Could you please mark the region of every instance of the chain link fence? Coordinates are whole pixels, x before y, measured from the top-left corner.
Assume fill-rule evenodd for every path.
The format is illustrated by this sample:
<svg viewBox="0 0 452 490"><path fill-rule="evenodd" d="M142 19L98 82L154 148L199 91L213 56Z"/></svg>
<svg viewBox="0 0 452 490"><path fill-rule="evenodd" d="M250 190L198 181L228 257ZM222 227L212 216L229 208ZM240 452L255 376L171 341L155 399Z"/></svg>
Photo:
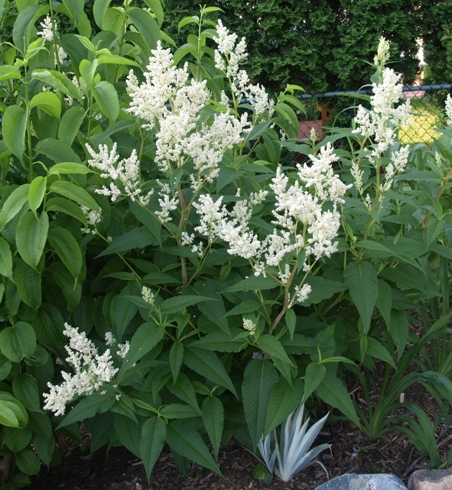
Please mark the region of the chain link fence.
<svg viewBox="0 0 452 490"><path fill-rule="evenodd" d="M313 95L305 94L299 96L306 108L307 116L301 120L299 126L298 139L305 141L310 139L312 130L316 131L318 141L324 138L324 129L329 126L334 127L349 127L359 104L370 106L365 96L372 95L372 88L355 92L345 91L327 92ZM411 100L412 116L410 124L403 127L399 135L404 144L431 143L436 136L436 126L441 125L444 118L444 102L448 93L452 92L452 84L437 84L433 85L416 85L403 87L403 96Z"/></svg>

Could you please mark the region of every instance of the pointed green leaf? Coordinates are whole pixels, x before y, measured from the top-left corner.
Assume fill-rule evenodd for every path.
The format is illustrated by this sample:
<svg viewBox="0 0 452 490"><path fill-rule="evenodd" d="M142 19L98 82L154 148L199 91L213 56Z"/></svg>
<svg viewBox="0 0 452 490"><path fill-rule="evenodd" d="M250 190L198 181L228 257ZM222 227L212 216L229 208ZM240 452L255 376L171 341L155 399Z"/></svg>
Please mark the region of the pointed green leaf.
<svg viewBox="0 0 452 490"><path fill-rule="evenodd" d="M387 364L391 365L396 370L396 365L389 351L385 348L383 344L376 339L372 337L367 337L367 347L366 354L383 361Z"/></svg>
<svg viewBox="0 0 452 490"><path fill-rule="evenodd" d="M55 89L81 102L84 99L77 85L74 84L66 75L55 70L41 69L37 69L32 72L32 78L39 80L49 85Z"/></svg>
<svg viewBox="0 0 452 490"><path fill-rule="evenodd" d="M294 379L292 385L290 385L285 378L280 378L280 380L273 386L269 401L264 434L267 434L280 425L296 408L299 405L303 395L304 383L299 379Z"/></svg>
<svg viewBox="0 0 452 490"><path fill-rule="evenodd" d="M205 296L191 295L183 295L179 296L173 297L164 301L161 306L161 311L166 314L175 313L182 311L186 307L206 301L215 301L215 298Z"/></svg>
<svg viewBox="0 0 452 490"><path fill-rule="evenodd" d="M30 184L24 184L13 190L4 203L0 212L0 229L2 228L19 213L24 205L28 200Z"/></svg>
<svg viewBox="0 0 452 490"><path fill-rule="evenodd" d="M97 203L91 195L84 189L71 182L65 181L55 181L49 188L50 192L53 192L68 198L95 211L99 212L99 207Z"/></svg>
<svg viewBox="0 0 452 490"><path fill-rule="evenodd" d="M294 309L290 309L286 311L285 317L286 325L288 329L290 335L290 339L293 340L294 332L295 334L296 322L296 317L295 312L292 310Z"/></svg>
<svg viewBox="0 0 452 490"><path fill-rule="evenodd" d="M201 348L189 345L184 349L184 362L189 368L213 382L226 388L230 391L237 397L237 393L231 379L228 374L223 364L215 353Z"/></svg>
<svg viewBox="0 0 452 490"><path fill-rule="evenodd" d="M82 223L86 228L87 224L87 220L79 205L68 199L67 198L56 198L51 198L46 201L46 211L49 212L53 211L60 212L73 217Z"/></svg>
<svg viewBox="0 0 452 490"><path fill-rule="evenodd" d="M19 69L17 67L8 65L2 65L4 66L0 66L0 81L8 80L13 79L20 79L21 77Z"/></svg>
<svg viewBox="0 0 452 490"><path fill-rule="evenodd" d="M36 107L38 108L47 114L60 120L61 112L61 104L60 100L57 95L51 92L44 91L37 94L31 99L29 107L31 109Z"/></svg>
<svg viewBox="0 0 452 490"><path fill-rule="evenodd" d="M78 163L66 162L58 163L51 167L47 175L58 175L62 174L69 175L86 175L93 172L93 170L83 164Z"/></svg>
<svg viewBox="0 0 452 490"><path fill-rule="evenodd" d="M113 85L109 82L105 81L101 81L94 87L92 92L97 103L102 113L108 118L110 123L114 123L118 117L120 109L119 100L118 95Z"/></svg>
<svg viewBox="0 0 452 490"><path fill-rule="evenodd" d="M14 278L20 297L24 303L33 308L38 308L41 304L42 300L41 287L41 274L33 268L28 265L22 260L17 262L14 272Z"/></svg>
<svg viewBox="0 0 452 490"><path fill-rule="evenodd" d="M184 349L182 342L177 341L171 346L169 359L170 363L173 380L174 383L176 383L180 370L183 361Z"/></svg>
<svg viewBox="0 0 452 490"><path fill-rule="evenodd" d="M137 306L125 296L129 294L133 294L134 290L133 286L127 284L123 289L120 295L116 297L113 305L114 309L114 313L113 317L116 328L116 335L118 339L121 339L125 331L132 320L136 314L138 310Z"/></svg>
<svg viewBox="0 0 452 490"><path fill-rule="evenodd" d="M28 200L31 211L35 214L36 218L37 218L36 212L39 207L43 201L46 189L47 183L47 178L40 176L35 177L30 185L28 196Z"/></svg>
<svg viewBox="0 0 452 490"><path fill-rule="evenodd" d="M317 388L322 381L326 373L326 368L323 364L311 363L306 367L305 378L305 385L303 397L303 403L305 403L309 397Z"/></svg>
<svg viewBox="0 0 452 490"><path fill-rule="evenodd" d="M86 115L86 111L79 106L73 106L68 109L63 115L59 124L58 129L58 139L62 141L68 145L72 145L77 134L83 122Z"/></svg>
<svg viewBox="0 0 452 490"><path fill-rule="evenodd" d="M153 322L148 322L143 324L137 329L130 342L130 347L121 367L118 376L119 378L146 354L154 348L163 337L164 329Z"/></svg>
<svg viewBox="0 0 452 490"><path fill-rule="evenodd" d="M143 424L140 442L140 451L147 477L148 483L150 482L150 478L153 468L161 453L166 437L166 423L160 418L152 416Z"/></svg>
<svg viewBox="0 0 452 490"><path fill-rule="evenodd" d="M75 278L77 278L81 270L83 261L80 247L77 241L69 231L63 228L55 227L49 230L48 240L51 246L57 254L60 259Z"/></svg>
<svg viewBox="0 0 452 490"><path fill-rule="evenodd" d="M218 456L220 446L223 433L224 419L224 410L223 405L217 397L206 397L202 405L202 417L205 428L213 447L216 456Z"/></svg>
<svg viewBox="0 0 452 490"><path fill-rule="evenodd" d="M378 281L377 272L374 266L365 260L360 262L350 262L346 267L344 275L345 281L348 287L353 301L361 317L363 324L365 334L369 331L371 319L378 295Z"/></svg>
<svg viewBox="0 0 452 490"><path fill-rule="evenodd" d="M28 47L31 37L34 33L34 24L39 17L46 15L49 9L48 5L41 6L37 5L29 5L28 7L21 11L15 20L12 34L13 38L13 42L15 46L20 52L25 53L27 52Z"/></svg>
<svg viewBox="0 0 452 490"><path fill-rule="evenodd" d="M257 345L261 348L263 352L271 356L272 358L276 358L284 362L294 366L294 364L290 359L286 353L284 348L278 339L268 334L263 334L265 335L261 335L257 341Z"/></svg>
<svg viewBox="0 0 452 490"><path fill-rule="evenodd" d="M270 398L273 387L278 381L279 377L273 364L266 360L253 360L246 366L242 387L243 407L253 447L255 450L261 437L265 431L268 408Z"/></svg>
<svg viewBox="0 0 452 490"><path fill-rule="evenodd" d="M272 289L279 286L278 282L270 276L265 277L261 276L257 277L253 275L249 277L226 289L225 292L239 292L259 290L265 290Z"/></svg>
<svg viewBox="0 0 452 490"><path fill-rule="evenodd" d="M323 379L316 391L317 395L327 404L338 409L350 420L360 427L360 423L355 410L353 403L347 390L342 381L333 373L327 370Z"/></svg>
<svg viewBox="0 0 452 490"><path fill-rule="evenodd" d="M154 236L150 233L148 229L144 227L138 227L117 237L114 237L113 240L104 251L99 254L98 257L120 252L124 252L132 250L136 248L143 249L147 246L156 244Z"/></svg>
<svg viewBox="0 0 452 490"><path fill-rule="evenodd" d="M177 419L194 418L199 416L199 412L195 409L189 405L176 403L166 405L159 410L159 412L164 418L169 419Z"/></svg>
<svg viewBox="0 0 452 490"><path fill-rule="evenodd" d="M40 403L39 392L35 377L29 374L23 373L17 373L13 379L12 388L15 396L24 406L28 410L33 412L40 411Z"/></svg>
<svg viewBox="0 0 452 490"><path fill-rule="evenodd" d="M0 237L0 275L10 278L12 278L12 254L8 242L4 238Z"/></svg>
<svg viewBox="0 0 452 490"><path fill-rule="evenodd" d="M112 394L104 394L94 393L84 398L70 411L56 429L57 430L73 423L93 417L98 413L105 413L113 406L116 400L115 396Z"/></svg>
<svg viewBox="0 0 452 490"><path fill-rule="evenodd" d="M15 455L15 462L20 470L27 475L37 475L41 468L41 464L35 453L29 449L24 449Z"/></svg>
<svg viewBox="0 0 452 490"><path fill-rule="evenodd" d="M377 299L376 306L386 323L388 330L390 327L391 316L392 302L392 290L390 286L387 282L383 280L379 280L379 284L378 295Z"/></svg>
<svg viewBox="0 0 452 490"><path fill-rule="evenodd" d="M209 469L222 476L221 472L215 463L209 451L198 432L190 425L187 424L182 421L170 423L167 427L167 441L173 451Z"/></svg>
<svg viewBox="0 0 452 490"><path fill-rule="evenodd" d="M20 426L19 422L15 413L13 409L11 408L12 402L0 400L0 424L6 427L19 428Z"/></svg>
<svg viewBox="0 0 452 490"><path fill-rule="evenodd" d="M49 227L49 221L47 213L43 211L40 216L36 216L30 211L23 215L18 224L16 235L16 243L18 251L24 261L33 268L36 268L42 256L47 238Z"/></svg>
<svg viewBox="0 0 452 490"><path fill-rule="evenodd" d="M153 17L151 13L145 10L137 8L132 8L128 10L128 12L130 21L133 23L141 35L142 35L147 46L151 50L157 48L157 42L161 39L160 32L160 28L156 21Z"/></svg>
<svg viewBox="0 0 452 490"><path fill-rule="evenodd" d="M2 132L4 141L9 150L23 163L24 161L26 128L27 118L26 111L21 107L17 105L9 105L3 113Z"/></svg>
<svg viewBox="0 0 452 490"><path fill-rule="evenodd" d="M102 28L102 24L105 13L111 1L112 0L95 0L93 6L93 11L94 19L97 25L101 30Z"/></svg>
<svg viewBox="0 0 452 490"><path fill-rule="evenodd" d="M233 338L225 332L221 330L218 330L203 336L201 339L194 341L191 345L204 348L205 349L218 352L239 352L245 348L249 343L243 338ZM239 331L239 333L243 333L243 331Z"/></svg>
<svg viewBox="0 0 452 490"><path fill-rule="evenodd" d="M7 327L0 332L0 349L3 355L13 362L18 363L25 357L30 357L35 351L37 346L35 333L33 328L28 322L19 321L13 326Z"/></svg>
<svg viewBox="0 0 452 490"><path fill-rule="evenodd" d="M63 0L63 3L66 7L70 17L77 23L79 20L81 16L84 11L84 0Z"/></svg>
<svg viewBox="0 0 452 490"><path fill-rule="evenodd" d="M189 379L183 372L180 372L176 382L172 384L170 383L167 384L167 389L183 401L184 401L192 407L200 414L200 411L195 391L191 381Z"/></svg>
<svg viewBox="0 0 452 490"><path fill-rule="evenodd" d="M67 162L72 162L81 163L80 158L71 147L71 146L64 142L53 138L47 138L47 139L39 141L35 147L37 152L45 155L56 163Z"/></svg>
<svg viewBox="0 0 452 490"><path fill-rule="evenodd" d="M115 416L114 425L115 431L122 445L123 445L131 452L140 458L141 453L140 448L141 431L140 427L137 422L126 416L119 414ZM122 395L120 399L121 400L124 395Z"/></svg>
<svg viewBox="0 0 452 490"><path fill-rule="evenodd" d="M390 318L391 318L390 325L388 329L397 349L397 356L399 360L403 354L407 346L407 341L409 333L409 321L407 315L404 311L400 310L392 310Z"/></svg>

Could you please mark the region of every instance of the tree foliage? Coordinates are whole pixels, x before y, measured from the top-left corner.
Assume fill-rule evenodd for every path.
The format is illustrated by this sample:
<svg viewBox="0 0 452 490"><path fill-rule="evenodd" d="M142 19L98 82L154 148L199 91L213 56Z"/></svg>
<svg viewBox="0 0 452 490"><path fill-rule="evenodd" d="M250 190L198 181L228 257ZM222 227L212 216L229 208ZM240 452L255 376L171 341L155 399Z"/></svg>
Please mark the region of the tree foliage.
<svg viewBox="0 0 452 490"><path fill-rule="evenodd" d="M218 14L226 25L240 36L246 38L249 52L248 68L251 78L271 89L278 90L290 82L299 84L309 92L316 92L339 89L357 89L368 81L373 69L365 61L372 62L376 47L381 35L390 40L392 48L391 54L396 70L403 73L407 82L413 81L418 65L416 39L419 34L419 18L416 0L342 0L333 2L329 0L268 0L244 2L240 0L217 0L216 4L225 12ZM166 0L166 30L179 43L185 40L189 27L184 27L178 32L177 27L179 20L193 12L198 4L197 0Z"/></svg>

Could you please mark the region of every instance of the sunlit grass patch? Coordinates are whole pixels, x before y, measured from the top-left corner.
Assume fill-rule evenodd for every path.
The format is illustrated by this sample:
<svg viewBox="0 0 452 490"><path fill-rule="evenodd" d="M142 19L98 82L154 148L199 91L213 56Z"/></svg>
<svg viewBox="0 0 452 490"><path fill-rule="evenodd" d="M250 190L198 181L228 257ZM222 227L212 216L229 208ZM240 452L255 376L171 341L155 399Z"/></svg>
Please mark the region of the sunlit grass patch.
<svg viewBox="0 0 452 490"><path fill-rule="evenodd" d="M428 143L432 143L438 136L436 129L437 124L441 119L443 109L437 105L423 98L421 99L412 99L411 103L413 116L409 119L412 124L403 126L399 134L401 141L405 144Z"/></svg>

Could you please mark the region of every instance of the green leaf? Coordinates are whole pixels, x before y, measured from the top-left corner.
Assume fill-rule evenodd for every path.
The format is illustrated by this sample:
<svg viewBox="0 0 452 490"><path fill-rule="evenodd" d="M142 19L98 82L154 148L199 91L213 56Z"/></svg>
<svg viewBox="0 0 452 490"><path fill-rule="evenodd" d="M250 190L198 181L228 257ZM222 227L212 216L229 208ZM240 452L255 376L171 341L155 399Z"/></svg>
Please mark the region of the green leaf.
<svg viewBox="0 0 452 490"><path fill-rule="evenodd" d="M97 59L99 65L103 64L126 65L139 67L140 65L134 61L128 58L121 56L109 54L100 55Z"/></svg>
<svg viewBox="0 0 452 490"><path fill-rule="evenodd" d="M19 69L17 67L8 65L2 65L4 66L0 66L0 81L2 81L12 79L20 79L21 77Z"/></svg>
<svg viewBox="0 0 452 490"><path fill-rule="evenodd" d="M31 441L33 435L32 431L30 427L29 427L19 429L17 428L5 428L3 431L3 436L2 445L7 447L14 453L18 453L27 447Z"/></svg>
<svg viewBox="0 0 452 490"><path fill-rule="evenodd" d="M161 39L160 32L160 28L156 21L153 17L150 12L137 8L132 8L128 10L128 12L130 21L134 24L137 29L142 36L149 50L154 50L157 46L157 42Z"/></svg>
<svg viewBox="0 0 452 490"><path fill-rule="evenodd" d="M17 454L15 460L18 468L24 473L28 475L37 475L41 469L41 465L39 460L33 451L25 449Z"/></svg>
<svg viewBox="0 0 452 490"><path fill-rule="evenodd" d="M198 24L200 19L199 18L198 16L186 16L188 17L184 17L178 24L178 30L179 32L181 28L187 25L194 23L194 24Z"/></svg>
<svg viewBox="0 0 452 490"><path fill-rule="evenodd" d="M36 107L40 109L47 114L60 120L61 112L61 104L60 100L57 95L51 92L44 91L37 94L31 99L29 107L31 111L31 109Z"/></svg>
<svg viewBox="0 0 452 490"><path fill-rule="evenodd" d="M195 409L200 416L200 411L194 388L191 382L187 376L182 372L180 372L176 383L167 383L166 388L172 393Z"/></svg>
<svg viewBox="0 0 452 490"><path fill-rule="evenodd" d="M257 345L261 348L263 352L269 355L273 358L278 359L293 366L295 365L290 359L286 353L284 348L278 339L268 334L264 334L259 337L257 341Z"/></svg>
<svg viewBox="0 0 452 490"><path fill-rule="evenodd" d="M95 393L88 396L82 400L72 409L58 426L55 430L58 430L73 423L90 418L99 413L105 413L113 406L116 400L113 394L104 395Z"/></svg>
<svg viewBox="0 0 452 490"><path fill-rule="evenodd" d="M178 48L174 54L174 65L178 65L183 58L189 54L196 56L197 48L194 44L190 43L186 43ZM184 19L180 22L182 22L186 19Z"/></svg>
<svg viewBox="0 0 452 490"><path fill-rule="evenodd" d="M265 277L261 276L257 277L253 275L245 279L240 281L236 284L226 289L225 292L239 292L259 290L266 290L275 288L279 286L278 282L270 276Z"/></svg>
<svg viewBox="0 0 452 490"><path fill-rule="evenodd" d="M347 266L344 273L345 281L349 289L351 297L361 317L364 328L364 333L368 332L370 327L370 323L373 312L378 296L378 281L377 272L374 266L365 260L360 262L350 262Z"/></svg>
<svg viewBox="0 0 452 490"><path fill-rule="evenodd" d="M48 239L51 246L57 254L60 259L75 278L79 276L82 268L83 262L82 254L78 242L68 230L60 227L54 227L49 230Z"/></svg>
<svg viewBox="0 0 452 490"><path fill-rule="evenodd" d="M116 327L116 332L117 338L121 339L125 331L132 320L136 314L138 310L137 306L127 298L129 294L133 294L134 290L133 286L127 284L123 289L120 295L116 297L113 305L114 311L114 323Z"/></svg>
<svg viewBox="0 0 452 490"><path fill-rule="evenodd" d="M392 304L392 290L389 284L385 281L379 279L379 284L378 295L377 299L376 306L386 323L389 330L390 325L391 317L390 319Z"/></svg>
<svg viewBox="0 0 452 490"><path fill-rule="evenodd" d="M93 88L92 92L97 103L102 113L108 118L110 123L114 123L118 117L120 109L119 100L118 95L113 85L109 82L105 81L101 81Z"/></svg>
<svg viewBox="0 0 452 490"><path fill-rule="evenodd" d="M84 5L85 1L83 0L63 0L63 3L66 7L70 17L77 23L80 19L80 18L84 11Z"/></svg>
<svg viewBox="0 0 452 490"><path fill-rule="evenodd" d="M106 249L100 253L97 257L108 255L115 253L129 251L136 248L143 249L148 246L156 244L154 235L150 233L148 229L144 227L138 227L115 238L114 237L112 242L108 245Z"/></svg>
<svg viewBox="0 0 452 490"><path fill-rule="evenodd" d="M36 216L30 211L23 215L18 224L16 235L16 243L18 251L24 261L30 266L36 269L44 250L49 228L49 219L47 214L44 210L40 216Z"/></svg>
<svg viewBox="0 0 452 490"><path fill-rule="evenodd" d="M148 483L150 482L150 478L153 468L161 453L166 437L166 423L160 418L152 416L143 424L140 442L140 451L147 477Z"/></svg>
<svg viewBox="0 0 452 490"><path fill-rule="evenodd" d="M290 339L292 340L295 332L296 324L296 317L295 313L292 309L288 309L285 314L285 317L286 325L288 329L290 335Z"/></svg>
<svg viewBox="0 0 452 490"><path fill-rule="evenodd" d="M208 350L220 352L239 352L243 350L249 343L243 338L233 338L225 332L220 330L213 331L214 332L207 334L200 339L193 342L191 345L204 348ZM244 331L239 330L240 334Z"/></svg>
<svg viewBox="0 0 452 490"><path fill-rule="evenodd" d="M279 378L275 368L272 363L266 360L253 360L246 366L242 388L243 407L254 451L259 441L265 430L268 407L273 386L278 382Z"/></svg>
<svg viewBox="0 0 452 490"><path fill-rule="evenodd" d="M330 371L327 370L323 379L316 391L317 395L327 404L338 409L350 420L360 427L360 423L348 391L340 379Z"/></svg>
<svg viewBox="0 0 452 490"><path fill-rule="evenodd" d="M93 11L94 19L97 25L101 30L102 28L102 24L105 13L111 1L112 0L95 0L93 6Z"/></svg>
<svg viewBox="0 0 452 490"><path fill-rule="evenodd" d="M31 357L35 351L37 346L35 333L33 328L28 322L19 321L13 326L7 327L0 332L0 349L3 355L13 362L18 363L25 357Z"/></svg>
<svg viewBox="0 0 452 490"><path fill-rule="evenodd" d="M205 428L213 447L216 456L217 458L221 442L223 432L224 420L224 410L223 405L217 397L212 396L204 399L202 406L202 417Z"/></svg>
<svg viewBox="0 0 452 490"><path fill-rule="evenodd" d="M19 213L24 205L28 200L30 184L23 184L13 190L4 203L2 208L0 212L0 230Z"/></svg>
<svg viewBox="0 0 452 490"><path fill-rule="evenodd" d="M47 138L47 139L39 141L35 147L37 152L45 155L56 163L65 162L72 162L81 163L80 158L71 147L71 146L64 142L53 138Z"/></svg>
<svg viewBox="0 0 452 490"><path fill-rule="evenodd" d="M99 207L97 203L91 195L84 189L71 182L65 181L55 181L49 188L50 192L53 192L68 198L97 212L99 212Z"/></svg>
<svg viewBox="0 0 452 490"><path fill-rule="evenodd" d="M169 419L177 419L194 418L199 416L199 411L189 405L176 403L166 405L159 410L159 412L164 418Z"/></svg>
<svg viewBox="0 0 452 490"><path fill-rule="evenodd" d="M25 304L34 309L39 307L42 301L41 286L41 274L33 268L28 265L22 260L17 262L14 272L14 278L20 297Z"/></svg>
<svg viewBox="0 0 452 490"><path fill-rule="evenodd" d="M409 321L407 315L404 311L398 310L391 310L390 322L390 326L388 326L388 331L392 338L397 349L397 357L399 361L404 352L407 346L407 341L409 334Z"/></svg>
<svg viewBox="0 0 452 490"><path fill-rule="evenodd" d="M29 374L23 373L19 373L14 376L12 386L13 392L15 396L24 406L28 410L33 412L36 411L40 411L40 405L39 392L35 377Z"/></svg>
<svg viewBox="0 0 452 490"><path fill-rule="evenodd" d="M266 435L281 424L296 408L299 405L303 395L304 385L300 379L294 379L291 386L285 378L281 378L272 388L269 401L264 434Z"/></svg>
<svg viewBox="0 0 452 490"><path fill-rule="evenodd" d="M24 162L25 142L27 119L26 111L18 105L9 105L6 109L3 114L2 128L3 140L8 148L22 163Z"/></svg>
<svg viewBox="0 0 452 490"><path fill-rule="evenodd" d="M302 306L309 306L313 304L317 304L324 300L332 297L333 295L346 289L346 285L340 282L322 278L322 277L315 276L313 277L309 277L305 282L311 286L311 291L306 301L302 302Z"/></svg>
<svg viewBox="0 0 452 490"><path fill-rule="evenodd" d="M183 361L184 347L182 342L177 341L171 346L169 358L171 369L174 384L176 383L180 370Z"/></svg>
<svg viewBox="0 0 452 490"><path fill-rule="evenodd" d="M80 163L65 162L63 163L58 163L51 167L47 175L58 175L62 174L69 175L86 175L94 171L85 165Z"/></svg>
<svg viewBox="0 0 452 490"><path fill-rule="evenodd" d="M124 415L119 414L115 416L114 423L115 432L118 437L121 444L125 446L128 450L134 454L139 457L140 455L140 447L141 429L137 422L133 420L129 417ZM120 400L122 400L125 395L122 393Z"/></svg>
<svg viewBox="0 0 452 490"><path fill-rule="evenodd" d="M130 347L121 367L118 376L119 378L146 354L154 348L163 337L164 329L153 322L148 322L141 325L134 334L130 342Z"/></svg>
<svg viewBox="0 0 452 490"><path fill-rule="evenodd" d="M63 294L63 296L67 303L67 307L70 311L74 310L81 300L81 284L75 281L74 278L67 268L60 261L55 261L50 264L47 269L52 278Z"/></svg>
<svg viewBox="0 0 452 490"><path fill-rule="evenodd" d="M44 198L47 184L47 178L40 176L36 176L33 180L30 185L28 196L28 202L31 210L37 218L37 210L41 204Z"/></svg>
<svg viewBox="0 0 452 490"><path fill-rule="evenodd" d="M0 425L7 426L5 427L19 428L20 426L18 419L14 410L11 408L12 402L0 400Z"/></svg>
<svg viewBox="0 0 452 490"><path fill-rule="evenodd" d="M46 211L50 212L52 211L61 212L75 218L79 221L86 227L87 225L87 220L79 205L78 205L72 201L65 198L51 198L46 201Z"/></svg>
<svg viewBox="0 0 452 490"><path fill-rule="evenodd" d="M186 307L206 301L215 301L215 298L205 296L191 295L181 295L164 300L161 306L161 312L167 314L176 313L181 311Z"/></svg>
<svg viewBox="0 0 452 490"><path fill-rule="evenodd" d="M391 355L387 349L383 345L383 344L376 339L372 337L367 337L367 349L366 354L383 361L387 364L391 365L396 370L396 365Z"/></svg>
<svg viewBox="0 0 452 490"><path fill-rule="evenodd" d="M58 139L62 141L68 145L72 145L77 134L80 128L84 121L86 114L87 114L85 110L79 106L73 106L68 109L63 115L59 124L58 129Z"/></svg>
<svg viewBox="0 0 452 490"><path fill-rule="evenodd" d="M28 424L29 417L27 412L24 406L12 395L8 392L0 391L0 402L6 407L12 410L18 422L20 428L25 428Z"/></svg>
<svg viewBox="0 0 452 490"><path fill-rule="evenodd" d="M144 0L147 6L151 9L155 16L159 25L161 26L163 22L164 17L164 13L160 0Z"/></svg>
<svg viewBox="0 0 452 490"><path fill-rule="evenodd" d="M14 27L12 33L14 46L22 53L26 54L31 39L30 39L34 32L34 25L37 19L42 16L47 14L49 8L48 6L30 5L19 13L14 23Z"/></svg>
<svg viewBox="0 0 452 490"><path fill-rule="evenodd" d="M8 242L4 238L0 237L0 275L10 278L12 278L12 254Z"/></svg>
<svg viewBox="0 0 452 490"><path fill-rule="evenodd" d="M304 380L305 380L305 384L303 398L303 403L305 403L309 397L317 388L324 378L326 371L326 367L322 364L318 364L313 362L308 365L306 369Z"/></svg>
<svg viewBox="0 0 452 490"><path fill-rule="evenodd" d="M32 72L32 78L39 80L49 85L60 92L73 98L80 102L84 99L79 89L66 75L55 70L41 69L37 69Z"/></svg>
<svg viewBox="0 0 452 490"><path fill-rule="evenodd" d="M185 347L184 354L184 363L191 369L197 373L213 382L226 388L234 394L238 398L235 388L223 364L216 355L216 354L201 348L189 345Z"/></svg>
<svg viewBox="0 0 452 490"><path fill-rule="evenodd" d="M167 441L173 451L209 469L222 476L222 474L215 463L209 451L198 432L190 425L188 425L182 421L178 422L173 422L167 426Z"/></svg>

